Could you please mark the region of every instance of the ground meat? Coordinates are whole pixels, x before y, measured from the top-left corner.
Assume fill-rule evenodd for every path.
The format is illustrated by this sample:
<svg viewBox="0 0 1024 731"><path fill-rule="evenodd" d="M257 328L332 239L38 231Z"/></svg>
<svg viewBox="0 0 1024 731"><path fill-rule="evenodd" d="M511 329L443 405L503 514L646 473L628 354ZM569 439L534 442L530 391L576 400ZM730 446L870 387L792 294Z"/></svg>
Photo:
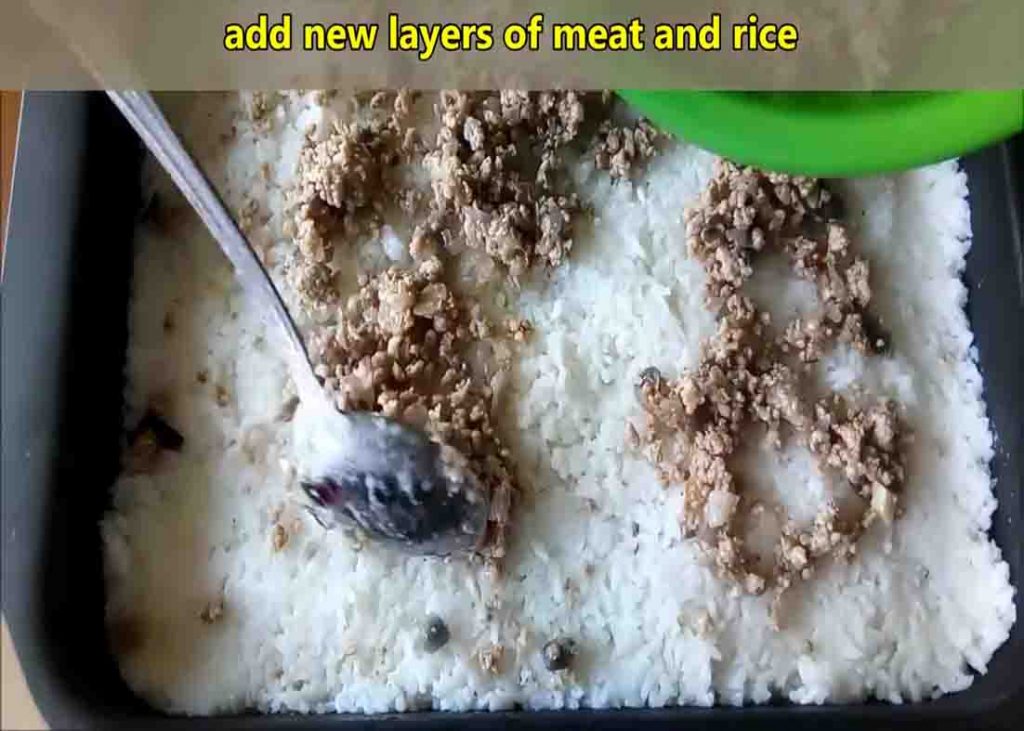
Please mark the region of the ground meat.
<svg viewBox="0 0 1024 731"><path fill-rule="evenodd" d="M433 195L426 230L447 244L455 241L485 252L502 265L511 277L517 278L534 264L559 265L571 249L573 225L582 208L575 194L558 191L562 149L576 139L585 115L582 95L575 92L539 92L502 91L482 93L442 92L435 110L441 127L424 160L431 175Z"/></svg>
<svg viewBox="0 0 1024 731"><path fill-rule="evenodd" d="M659 143L665 136L645 120L641 119L630 125L617 125L609 120L602 121L591 149L597 169L607 170L613 179L628 179L644 167L647 161L657 153Z"/></svg>
<svg viewBox="0 0 1024 731"><path fill-rule="evenodd" d="M884 338L869 336L865 312L871 298L868 262L852 255L847 227L837 219L838 201L817 179L768 173L721 160L715 176L703 194L699 205L686 211L690 250L704 265L709 278L708 291L713 307L727 301L753 273L752 260L757 253L771 248L787 253L797 275L816 284L821 306L815 317L791 322L777 339L782 352L795 352L803 362L816 361L831 344L841 339L865 353L880 352L885 346Z"/></svg>
<svg viewBox="0 0 1024 731"><path fill-rule="evenodd" d="M859 494L872 502L872 509L888 521L892 518L892 495L904 481L904 467L895 449L900 428L894 402L882 401L863 407L855 407L838 395L818 402L815 407L815 423L807 441L811 451L830 467L839 471Z"/></svg>
<svg viewBox="0 0 1024 731"><path fill-rule="evenodd" d="M243 204L235 211L235 219L238 223L241 230L246 236L252 240L257 229L267 223L270 217L269 213L265 210L257 200L247 196L245 196Z"/></svg>
<svg viewBox="0 0 1024 731"><path fill-rule="evenodd" d="M504 657L504 646L500 644L491 644L486 647L481 649L477 654L478 661L482 669L486 672L493 674L498 674L501 669L501 664Z"/></svg>
<svg viewBox="0 0 1024 731"><path fill-rule="evenodd" d="M699 538L720 574L733 580L747 592L757 594L773 586L777 599L796 580L811 577L815 562L827 556L849 557L862 530L876 519L894 520L904 477L901 425L895 403L884 400L859 405L838 393L812 404L807 397L802 364L816 360L833 344L843 341L870 355L885 345L866 333L871 295L868 262L852 255L846 227L834 218L835 200L818 180L765 173L722 162L696 208L686 211L690 249L707 271L707 304L720 315L718 332L704 343L698 365L672 381L653 368L642 372L638 388L645 415L641 430L631 425L626 439L654 462L661 481L684 486L683 528L687 534ZM862 517L851 523L840 520L834 505L826 506L808 530L798 530L788 520L777 545L773 574L758 574L737 530L743 488L729 464L745 435L756 424L763 424L766 443L778 449L787 435L805 445L824 468L842 477L864 500ZM759 311L741 289L752 274L757 254L771 246L787 252L798 275L816 283L821 306L818 315L791 323L774 335L769 316Z"/></svg>
<svg viewBox="0 0 1024 731"><path fill-rule="evenodd" d="M390 114L378 113L383 104L382 96L376 94L369 102L374 112L354 122L337 122L322 141L308 140L300 155L297 170L297 181L291 193L290 206L294 213L291 230L299 255L292 283L308 302L322 304L336 296L330 264L333 254L332 237L339 232L353 234L367 224L380 224L383 207L400 196L394 174L396 166L410 155L412 143L407 118L411 101L408 91L394 93Z"/></svg>
<svg viewBox="0 0 1024 731"><path fill-rule="evenodd" d="M285 526L277 522L273 527L271 536L272 546L274 551L277 552L282 550L286 547L289 540L289 534Z"/></svg>
<svg viewBox="0 0 1024 731"><path fill-rule="evenodd" d="M428 260L415 271L392 269L373 277L361 276L361 290L346 303L338 326L317 339L314 352L320 374L342 410L370 410L426 431L433 438L467 457L471 469L491 495L491 513L484 556L498 561L505 553L505 531L516 490L509 453L493 426L494 388L471 369L468 352L476 340L471 318Z"/></svg>
<svg viewBox="0 0 1024 731"><path fill-rule="evenodd" d="M277 102L277 96L276 92L254 91L248 94L247 105L247 111L250 118L254 123L261 124L267 124L271 113Z"/></svg>
<svg viewBox="0 0 1024 731"><path fill-rule="evenodd" d="M654 131L643 125L622 134L599 124L611 107L596 94L509 91L468 93L441 91L433 112L439 129L432 139L421 143L410 118L411 94L376 92L357 99L357 121L337 123L324 135L310 136L299 157L297 182L290 194L291 217L284 230L296 244L288 280L315 321L329 325L317 325L308 341L319 373L342 410L370 410L425 430L433 439L464 454L491 496L491 517L484 555L495 562L505 554L505 533L516 490L508 452L491 423L498 392L507 381L512 355L509 344L527 340L532 329L528 321L514 320L495 332L474 307L464 307L444 277L453 259L463 253L483 260L478 279L488 279L496 272L515 280L533 267L559 267L570 251L576 224L583 211L566 170L570 146L580 142L576 155L587 150L584 123L602 134L602 147L618 144L624 151L621 163L649 155ZM409 248L413 268L359 276L360 293L341 303L332 243L380 228L386 208L396 206L411 218ZM430 191L424 195L400 169L410 163L426 168Z"/></svg>
<svg viewBox="0 0 1024 731"><path fill-rule="evenodd" d="M221 620L224 614L224 602L223 595L208 602L199 615L200 619L207 624L213 624Z"/></svg>
<svg viewBox="0 0 1024 731"><path fill-rule="evenodd" d="M337 289L332 263L333 241L381 224L383 209L393 205L417 219L409 250L414 260L465 247L487 254L514 281L534 266L558 267L570 253L575 228L584 211L565 169L571 147L592 148L598 166L618 178L655 153L658 133L643 120L631 126L613 126L607 119L612 106L598 94L569 91L530 92L507 90L497 92L441 92L434 109L439 132L423 145L409 119L412 97L408 92L370 94L358 122L336 123L322 141L309 140L301 154L291 204L294 215L287 228L299 251L290 281L309 305L333 304ZM402 162L420 163L429 173L430 193L427 197L394 174Z"/></svg>
<svg viewBox="0 0 1024 731"><path fill-rule="evenodd" d="M529 320L518 318L514 318L506 321L506 329L510 337L517 342L524 342L528 340L533 331L533 325Z"/></svg>

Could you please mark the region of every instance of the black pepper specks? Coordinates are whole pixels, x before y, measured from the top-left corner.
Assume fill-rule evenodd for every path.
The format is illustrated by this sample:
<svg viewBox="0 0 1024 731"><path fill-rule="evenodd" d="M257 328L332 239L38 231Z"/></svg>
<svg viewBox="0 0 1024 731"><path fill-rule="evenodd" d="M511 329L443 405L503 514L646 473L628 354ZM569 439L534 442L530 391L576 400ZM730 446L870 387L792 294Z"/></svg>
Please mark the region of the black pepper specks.
<svg viewBox="0 0 1024 731"><path fill-rule="evenodd" d="M637 380L634 386L637 397L642 399L645 389L652 388L657 388L662 380L662 375L659 369L653 366L643 369L638 375Z"/></svg>
<svg viewBox="0 0 1024 731"><path fill-rule="evenodd" d="M427 619L424 628L424 649L429 653L434 653L446 645L450 638L450 633L448 627L441 618L436 615L430 615Z"/></svg>
<svg viewBox="0 0 1024 731"><path fill-rule="evenodd" d="M542 650L542 657L545 668L552 672L556 672L568 669L571 665L576 653L576 644L573 640L566 638L561 638L552 640L545 644Z"/></svg>

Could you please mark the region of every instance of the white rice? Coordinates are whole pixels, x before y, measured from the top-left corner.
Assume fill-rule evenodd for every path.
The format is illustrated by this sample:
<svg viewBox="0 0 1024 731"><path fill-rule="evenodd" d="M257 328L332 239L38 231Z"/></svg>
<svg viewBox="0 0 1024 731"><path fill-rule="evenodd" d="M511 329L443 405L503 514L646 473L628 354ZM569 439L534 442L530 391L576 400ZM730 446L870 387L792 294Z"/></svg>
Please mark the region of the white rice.
<svg viewBox="0 0 1024 731"><path fill-rule="evenodd" d="M157 395L187 442L153 474L123 477L114 488L114 506L104 521L109 615L134 619L143 641L120 657L121 670L133 690L163 709L203 714L240 710L323 712L642 706L762 703L775 696L802 703L917 700L965 689L1008 635L1016 615L1007 566L987 534L995 504L988 465L994 451L959 278L971 237L966 178L953 161L895 176L841 183L859 250L872 260L876 309L894 336L892 356L866 359L846 350L832 354L821 369L822 385L839 391L853 384L900 400L914 434L902 520L870 528L851 564L831 564L786 596L783 630L770 629L767 597L741 596L717 578L680 531L681 488L661 488L650 465L628 453L623 437L626 420L639 413L632 383L651 364L672 375L696 362L699 342L715 325L703 304L703 270L686 252L681 212L711 174L712 155L680 144L659 158L635 188L579 165L577 177L596 219L579 237L568 266L492 297L532 322L536 331L517 363L503 425L528 494L516 514L506 577L492 580L468 562L406 556L320 527L300 508L295 475L302 408L292 424L274 420L286 396L287 375L275 338L239 291L217 247L191 216L172 239L141 227L135 271L127 392L129 425ZM224 99L174 99L175 121L233 205L249 194L273 215L261 236L280 238L282 188L290 180L305 126L337 112L318 108L310 96L292 95L279 106L270 132L259 132ZM798 449L775 455L752 448L748 472L754 485L801 515L810 515L832 488ZM540 647L560 635L574 638L581 649L572 674L552 674L541 663ZM760 298L783 313L801 307L800 285L786 274L758 282ZM432 655L420 647L424 618L439 614L451 630L451 642ZM483 671L474 654L496 642L506 647L498 674ZM294 520L301 524L282 551L272 550L272 526ZM219 621L206 625L198 614L223 591L225 612ZM358 249L362 263L381 261L382 242L369 241ZM217 383L231 394L226 408L212 397ZM239 133L230 145L219 138L233 122ZM159 174L153 184L169 200L170 184ZM161 327L167 310L175 311L173 331ZM259 177L261 162L272 165L269 183Z"/></svg>

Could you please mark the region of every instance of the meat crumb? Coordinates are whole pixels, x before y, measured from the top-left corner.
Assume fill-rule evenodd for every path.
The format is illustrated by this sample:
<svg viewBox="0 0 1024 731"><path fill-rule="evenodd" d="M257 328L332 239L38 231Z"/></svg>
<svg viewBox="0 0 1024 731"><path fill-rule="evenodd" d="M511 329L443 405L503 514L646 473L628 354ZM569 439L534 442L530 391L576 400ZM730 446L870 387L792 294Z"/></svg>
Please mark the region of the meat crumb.
<svg viewBox="0 0 1024 731"><path fill-rule="evenodd" d="M214 624L222 619L224 612L224 600L222 596L212 600L204 607L199 616L202 621L207 624Z"/></svg>
<svg viewBox="0 0 1024 731"><path fill-rule="evenodd" d="M505 650L504 646L500 644L493 644L481 649L477 654L477 658L480 665L483 670L491 674L496 674L500 673Z"/></svg>
<svg viewBox="0 0 1024 731"><path fill-rule="evenodd" d="M272 546L274 551L278 552L282 550L287 546L289 539L289 534L286 528L281 523L277 523L273 526L272 535Z"/></svg>
<svg viewBox="0 0 1024 731"><path fill-rule="evenodd" d="M277 102L277 93L261 91L253 91L248 96L247 112L251 120L259 125L269 125L270 119L270 115Z"/></svg>
<svg viewBox="0 0 1024 731"><path fill-rule="evenodd" d="M519 342L524 342L528 340L533 330L533 325L529 320L518 318L514 318L506 321L506 329L514 341Z"/></svg>
<svg viewBox="0 0 1024 731"><path fill-rule="evenodd" d="M592 153L596 167L601 170L607 170L613 179L629 179L635 176L658 151L658 146L665 135L641 118L631 125L618 125L609 120L601 121L592 148Z"/></svg>

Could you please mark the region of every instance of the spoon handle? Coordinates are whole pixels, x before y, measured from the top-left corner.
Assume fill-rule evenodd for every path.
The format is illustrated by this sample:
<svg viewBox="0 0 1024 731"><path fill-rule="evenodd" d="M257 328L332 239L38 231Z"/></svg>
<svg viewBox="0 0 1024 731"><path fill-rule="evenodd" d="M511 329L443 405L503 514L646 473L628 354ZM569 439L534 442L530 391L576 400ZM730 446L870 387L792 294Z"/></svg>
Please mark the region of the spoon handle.
<svg viewBox="0 0 1024 731"><path fill-rule="evenodd" d="M234 267L238 278L247 294L255 299L258 306L280 325L296 357L295 367L291 369L299 387L311 393L320 393L320 386L312 372L310 361L302 338L278 291L256 253L231 216L213 187L184 147L151 95L144 91L108 91L108 95L169 175L200 217Z"/></svg>

